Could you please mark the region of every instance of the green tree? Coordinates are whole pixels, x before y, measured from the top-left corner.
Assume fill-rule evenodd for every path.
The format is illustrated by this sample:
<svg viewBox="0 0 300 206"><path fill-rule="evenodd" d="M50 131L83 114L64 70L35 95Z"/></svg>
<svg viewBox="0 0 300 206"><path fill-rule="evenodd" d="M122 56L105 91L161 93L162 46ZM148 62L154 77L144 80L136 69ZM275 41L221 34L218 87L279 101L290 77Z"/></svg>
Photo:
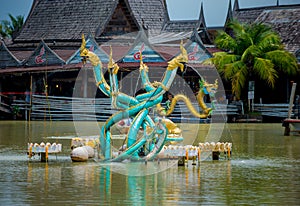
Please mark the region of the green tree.
<svg viewBox="0 0 300 206"><path fill-rule="evenodd" d="M240 99L243 88L246 86L249 80L254 80L255 77L267 82L269 86L273 88L277 78L280 73L284 73L288 75L295 75L298 71L297 59L294 55L285 50L280 37L277 33L273 31L271 27L261 23L242 24L235 20L234 20L228 24L229 32L227 33L223 31L218 32L214 44L224 52L216 52L212 58L208 59L205 63L214 64L219 72L227 81L231 82L232 93L239 99Z"/></svg>
<svg viewBox="0 0 300 206"><path fill-rule="evenodd" d="M2 20L0 26L0 35L4 38L9 37L13 38L15 34L19 32L22 27L24 23L24 16L20 15L19 15L15 17L10 14L8 14L10 19L10 21L6 20Z"/></svg>

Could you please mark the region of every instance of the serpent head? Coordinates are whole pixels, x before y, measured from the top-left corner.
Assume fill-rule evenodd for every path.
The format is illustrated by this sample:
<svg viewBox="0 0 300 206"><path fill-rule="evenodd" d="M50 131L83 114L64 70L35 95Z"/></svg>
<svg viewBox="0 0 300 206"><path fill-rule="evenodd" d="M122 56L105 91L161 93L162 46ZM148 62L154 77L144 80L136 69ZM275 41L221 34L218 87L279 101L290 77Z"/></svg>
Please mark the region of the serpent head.
<svg viewBox="0 0 300 206"><path fill-rule="evenodd" d="M99 57L95 54L94 53L89 51L86 47L86 43L85 38L83 33L82 35L82 43L80 49L80 56L83 58L82 61L84 64L89 60L93 66L97 66L96 65L101 63Z"/></svg>
<svg viewBox="0 0 300 206"><path fill-rule="evenodd" d="M177 57L172 60L168 62L168 70L172 70L178 67L179 67L182 72L184 71L185 66L188 61L188 57L186 49L183 46L183 42L181 41L180 47L181 53Z"/></svg>
<svg viewBox="0 0 300 206"><path fill-rule="evenodd" d="M200 88L202 88L205 94L209 94L210 97L214 97L215 94L218 88L218 79L216 79L214 84L210 84L205 81L206 80L201 80L200 83Z"/></svg>
<svg viewBox="0 0 300 206"><path fill-rule="evenodd" d="M118 74L117 73L119 69L119 66L115 63L112 57L112 48L110 45L110 53L108 67L108 71L114 74Z"/></svg>
<svg viewBox="0 0 300 206"><path fill-rule="evenodd" d="M181 41L180 47L181 53L178 57L178 62L182 64L180 65L179 66L181 71L183 72L185 67L185 65L188 61L188 57L186 49L183 47L183 42Z"/></svg>
<svg viewBox="0 0 300 206"><path fill-rule="evenodd" d="M80 49L80 56L83 57L82 62L85 64L87 60L88 56L88 52L90 51L86 48L86 43L85 38L83 33L82 36L82 43Z"/></svg>

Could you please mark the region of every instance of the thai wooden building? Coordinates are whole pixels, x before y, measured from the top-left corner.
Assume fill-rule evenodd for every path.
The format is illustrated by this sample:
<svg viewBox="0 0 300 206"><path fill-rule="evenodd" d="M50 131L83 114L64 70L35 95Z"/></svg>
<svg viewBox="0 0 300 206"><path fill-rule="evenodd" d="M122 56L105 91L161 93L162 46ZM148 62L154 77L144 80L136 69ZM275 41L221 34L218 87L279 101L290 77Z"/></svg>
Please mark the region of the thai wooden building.
<svg viewBox="0 0 300 206"><path fill-rule="evenodd" d="M107 63L107 54L109 54L109 46L113 47L113 57L124 70L139 68L139 60L134 62L125 58L129 50L134 48L139 31L143 31L148 36L140 41L147 39L152 46L153 51L158 52L158 60L152 59L146 63L151 66L165 67L170 59L179 52L179 44L182 39L185 43L192 37L199 47L203 55L199 59L198 63L211 55L202 42L211 43L206 29L202 6L199 19L193 21L189 24L187 20L179 23L170 20L168 15L165 0L137 1L130 0L108 1L79 1L75 4L71 1L51 1L35 0L29 15L20 33L10 42L1 42L1 60L0 64L1 92L7 94L15 92L24 92L30 89L30 81L33 80L33 93L44 93L46 89L49 95L60 95L71 96L74 83L77 77L79 70L83 68L78 52L81 42L81 35L85 34L91 43L92 49L99 50L102 62ZM178 35L179 31L183 34Z"/></svg>
<svg viewBox="0 0 300 206"><path fill-rule="evenodd" d="M196 90L199 77L199 70L203 71L210 82L210 73L214 68L202 65L201 62L211 56L213 52L218 51L213 44L213 40L216 29L226 29L226 23L233 18L246 22L260 21L271 24L274 29L280 33L284 43L289 51L295 54L300 62L300 51L299 29L300 5L283 6L277 5L271 7L242 9L238 6L240 1L236 0L232 9L231 1L228 1L227 15L224 26L219 28L208 28L206 24L203 4L201 4L199 18L194 20L182 20L178 21L170 20L168 13L167 5L165 0L117 0L113 1L97 0L74 1L68 0L60 1L34 0L30 13L21 31L10 41L1 41L0 50L0 93L7 95L25 94L26 90L36 94L44 94L56 96L72 96L75 89L79 90L83 97L94 97L94 93L89 90L90 85L94 85L94 80L91 76L91 70L89 66L85 66L81 63L79 52L81 41L81 35L85 33L87 40L87 46L99 56L104 65L107 63L110 46L112 46L114 60L118 63L121 69L119 74L121 78L125 76L130 72L139 68L139 59L134 58L137 51L144 49L146 53L150 53L154 58L144 59L150 68L164 68L169 60L179 52L179 44L182 39L189 53L190 61L185 74L186 81ZM74 84L79 81L83 84L77 89ZM163 73L157 72L157 77ZM99 90L96 96L101 96ZM285 91L286 96L289 91Z"/></svg>
<svg viewBox="0 0 300 206"><path fill-rule="evenodd" d="M275 5L271 6L258 7L252 8L241 8L238 0L235 0L233 7L233 17L237 19L242 23L261 22L265 24L270 25L280 36L284 45L286 50L295 55L298 60L298 63L300 63L300 37L299 33L300 25L300 4L286 5L279 3L284 2L277 0ZM275 86L275 90L268 87L264 83L257 81L257 88L265 88L263 89L257 90L257 97L260 97L264 99L263 101L267 103L278 102L288 102L289 100L291 87L293 82L298 82L297 91L300 91L300 75L288 78L284 75L280 74L279 78Z"/></svg>

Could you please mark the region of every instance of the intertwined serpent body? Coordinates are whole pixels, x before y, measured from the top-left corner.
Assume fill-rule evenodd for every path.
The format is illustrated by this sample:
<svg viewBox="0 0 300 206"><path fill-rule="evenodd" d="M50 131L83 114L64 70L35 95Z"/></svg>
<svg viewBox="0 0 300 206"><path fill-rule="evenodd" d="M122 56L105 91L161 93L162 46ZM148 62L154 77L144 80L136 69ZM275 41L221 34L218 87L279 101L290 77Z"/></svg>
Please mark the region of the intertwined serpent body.
<svg viewBox="0 0 300 206"><path fill-rule="evenodd" d="M105 81L102 69L102 64L98 56L87 49L85 39L83 34L82 39L82 44L80 50L80 55L83 59L84 64L87 60L92 64L96 83L100 90L111 99L112 106L121 110L107 119L100 132L100 146L102 155L106 161L122 161L126 159L137 160L150 160L156 157L156 156L167 142L182 141L182 138L176 138L168 137L168 133L171 131L166 126L166 122L159 118L153 120L148 114L149 113L149 109L161 103L163 95L170 88L179 68L183 71L188 59L187 53L182 44L180 45L181 54L176 57L169 62L162 81L151 83L148 76L148 68L141 59L140 64L140 69L141 79L146 92L135 97L130 96L119 91L117 73L119 68L117 64L113 62L111 52L108 68L110 79L110 85ZM112 155L111 140L111 127L124 118L133 118L133 119L126 137L127 142L125 151L117 155ZM144 156L140 156L138 152L142 147L147 151ZM143 130L143 136L139 139L137 135L141 127ZM204 111L208 113L209 109Z"/></svg>
<svg viewBox="0 0 300 206"><path fill-rule="evenodd" d="M183 101L186 105L187 107L194 116L200 118L207 118L210 114L212 110L212 108L208 108L204 101L204 99L205 95L209 94L209 96L213 96L216 91L218 87L218 81L216 80L214 84L210 84L206 82L203 80L200 81L200 88L196 97L197 97L198 106L199 105L203 112L199 113L194 107L192 103L188 97L182 94L178 94L174 96L172 100L168 109L167 110L160 105L162 104L157 104L157 110L161 116L169 116L174 110L175 106L178 101Z"/></svg>

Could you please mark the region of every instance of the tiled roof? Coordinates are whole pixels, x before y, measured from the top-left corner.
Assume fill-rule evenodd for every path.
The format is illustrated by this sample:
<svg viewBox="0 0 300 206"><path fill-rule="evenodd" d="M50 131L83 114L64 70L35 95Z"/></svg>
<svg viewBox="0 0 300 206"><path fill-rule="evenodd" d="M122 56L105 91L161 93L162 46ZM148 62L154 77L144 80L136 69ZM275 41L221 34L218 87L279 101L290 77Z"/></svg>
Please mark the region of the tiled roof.
<svg viewBox="0 0 300 206"><path fill-rule="evenodd" d="M41 41L39 45L32 54L24 63L25 65L30 67L33 66L39 66L58 65L62 65L66 62L60 57L52 50L47 46L44 41Z"/></svg>
<svg viewBox="0 0 300 206"><path fill-rule="evenodd" d="M107 17L110 17L112 12L118 1L96 0L75 1L69 0L40 0L35 3L25 24L18 37L16 37L15 41L30 41L44 39L60 39L69 40L80 39L82 33L91 33L95 34L99 28L103 27L107 20Z"/></svg>
<svg viewBox="0 0 300 206"><path fill-rule="evenodd" d="M88 37L86 41L86 48L94 53L99 57L103 64L104 63L108 63L109 59L109 58L108 54L103 51L94 39L95 38L89 37ZM76 64L82 62L82 58L80 55L80 48L78 48L66 62L66 64Z"/></svg>
<svg viewBox="0 0 300 206"><path fill-rule="evenodd" d="M283 43L288 51L295 53L300 47L300 37L299 33L300 25L300 5L298 4L292 6L290 5L274 6L254 8L241 9L237 8L233 12L234 17L240 22L245 23L260 22L265 23L271 26L281 37Z"/></svg>
<svg viewBox="0 0 300 206"><path fill-rule="evenodd" d="M240 23L251 23L255 21L257 17L261 14L264 9L265 8L254 8L252 9L245 9L237 10L233 11L234 18L238 19Z"/></svg>
<svg viewBox="0 0 300 206"><path fill-rule="evenodd" d="M134 16L143 29L146 29L150 31L148 32L155 33L159 33L163 27L164 21L167 15L167 11L165 7L164 0L128 0L129 4Z"/></svg>
<svg viewBox="0 0 300 206"><path fill-rule="evenodd" d="M137 22L146 29L151 30L161 30L166 13L163 0L80 0L76 1L68 0L36 0L25 24L19 35L15 38L14 42L30 41L49 40L80 40L82 32L86 34L90 33L94 36L100 36L109 22L118 4L128 7L124 11L126 15L130 14L125 18L132 17L131 23Z"/></svg>
<svg viewBox="0 0 300 206"><path fill-rule="evenodd" d="M292 52L296 52L300 47L300 8L296 8L298 9L283 9L269 10L265 10L260 14L256 20L256 22L262 22L268 24L276 31L277 31L281 38L288 51Z"/></svg>
<svg viewBox="0 0 300 206"><path fill-rule="evenodd" d="M156 51L155 50L150 43L144 31L140 31L137 36L135 41L128 52L126 53L122 59L117 62L122 62L127 63L134 62L139 63L140 61L140 53L141 53L143 58L143 62L147 63L152 62L165 62L165 59Z"/></svg>
<svg viewBox="0 0 300 206"><path fill-rule="evenodd" d="M172 32L176 33L183 32L193 32L196 30L198 30L200 37L205 44L211 44L212 42L208 33L207 27L206 26L206 22L204 16L203 3L201 3L200 12L199 18L196 20L171 20L167 18L167 20L163 27L162 32Z"/></svg>
<svg viewBox="0 0 300 206"><path fill-rule="evenodd" d="M8 67L17 67L21 65L21 63L8 49L3 41L0 41L0 69Z"/></svg>
<svg viewBox="0 0 300 206"><path fill-rule="evenodd" d="M299 4L289 5L275 5L258 7L244 8L240 8L239 5L238 0L235 0L233 11L233 17L239 20L240 22L245 23L250 23L254 22L263 11L268 10L278 10L287 9L298 8L299 10Z"/></svg>
<svg viewBox="0 0 300 206"><path fill-rule="evenodd" d="M192 31L196 29L199 25L199 20L174 20L166 22L166 23L163 28L163 31L166 32L181 32Z"/></svg>

